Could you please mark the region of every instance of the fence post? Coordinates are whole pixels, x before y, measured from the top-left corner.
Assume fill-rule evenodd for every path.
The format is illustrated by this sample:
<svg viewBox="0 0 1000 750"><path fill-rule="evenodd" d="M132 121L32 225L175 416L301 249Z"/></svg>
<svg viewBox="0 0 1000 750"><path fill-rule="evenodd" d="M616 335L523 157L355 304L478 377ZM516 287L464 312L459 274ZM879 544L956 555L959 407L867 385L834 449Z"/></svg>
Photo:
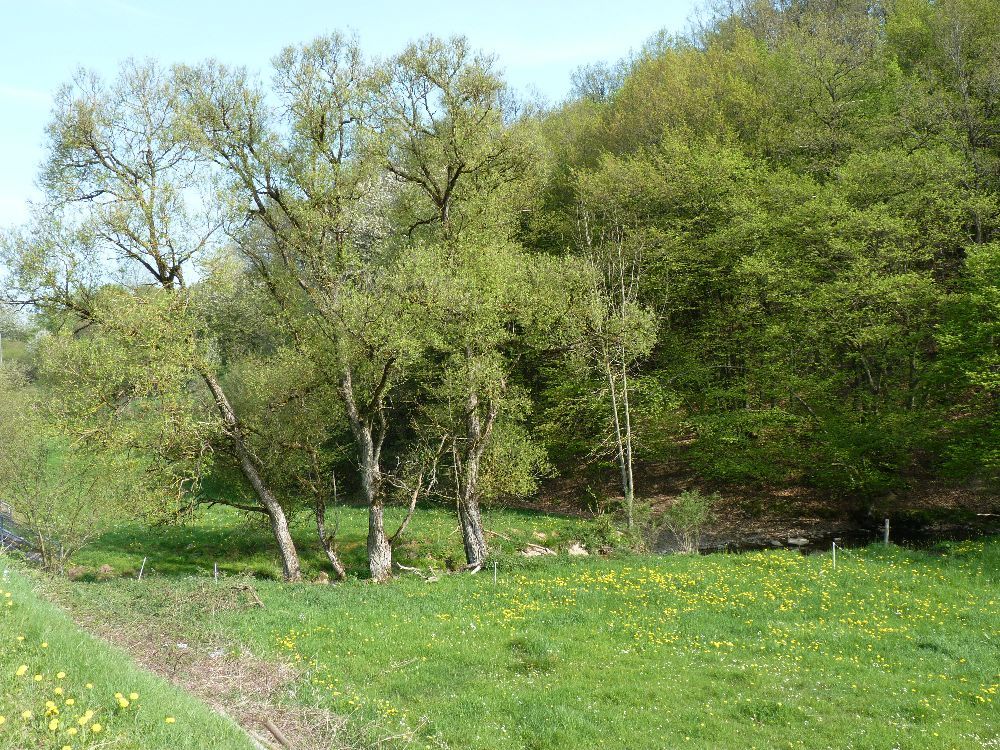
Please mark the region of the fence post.
<svg viewBox="0 0 1000 750"><path fill-rule="evenodd" d="M138 581L141 581L143 576L144 570L145 565L147 561L147 557L144 556L144 557L138 576Z"/></svg>
<svg viewBox="0 0 1000 750"><path fill-rule="evenodd" d="M836 548L837 546L835 540L832 544L832 557L833 569L836 570Z"/></svg>
<svg viewBox="0 0 1000 750"><path fill-rule="evenodd" d="M887 517L884 522L884 544L887 545L889 544L890 527L890 523Z"/></svg>

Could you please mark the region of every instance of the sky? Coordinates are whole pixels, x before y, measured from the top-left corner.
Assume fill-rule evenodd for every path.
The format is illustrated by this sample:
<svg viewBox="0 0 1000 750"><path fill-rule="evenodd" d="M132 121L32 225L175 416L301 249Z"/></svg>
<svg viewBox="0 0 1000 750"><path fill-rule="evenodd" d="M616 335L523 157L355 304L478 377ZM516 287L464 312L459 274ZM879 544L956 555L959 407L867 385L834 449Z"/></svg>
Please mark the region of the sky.
<svg viewBox="0 0 1000 750"><path fill-rule="evenodd" d="M622 58L663 27L676 33L685 29L698 0L508 0L501 2L427 0L403 2L396 0L267 0L0 0L0 228L26 220L28 201L36 197L35 176L43 156L44 130L50 114L52 93L82 67L113 77L121 60L154 58L167 65L179 62L192 63L211 57L226 63L266 72L271 58L283 48L338 29L357 33L363 48L371 55L388 56L427 32L442 36L465 34L476 47L496 54L509 82L526 94L533 92L554 103L568 94L571 72L581 64Z"/></svg>

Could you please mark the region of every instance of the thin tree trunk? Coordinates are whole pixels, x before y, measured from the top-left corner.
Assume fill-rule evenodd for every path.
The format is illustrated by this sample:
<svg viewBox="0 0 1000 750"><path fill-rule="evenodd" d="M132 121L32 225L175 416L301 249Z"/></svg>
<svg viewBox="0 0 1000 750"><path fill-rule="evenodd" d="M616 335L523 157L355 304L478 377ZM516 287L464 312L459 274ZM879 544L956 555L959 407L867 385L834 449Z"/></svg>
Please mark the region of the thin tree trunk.
<svg viewBox="0 0 1000 750"><path fill-rule="evenodd" d="M346 570L339 558L336 548L336 531L332 538L328 536L326 529L326 502L321 498L317 500L315 510L318 538L325 553L336 575L337 579L342 581L346 579ZM334 490L336 504L336 487Z"/></svg>
<svg viewBox="0 0 1000 750"><path fill-rule="evenodd" d="M218 410L222 418L234 452L243 474L253 489L259 501L266 511L270 521L272 532L278 545L283 567L283 576L286 581L301 581L301 571L298 556L289 529L286 514L278 501L266 485L255 461L246 446L238 419L226 395L215 377L207 372L202 372L202 376L212 394Z"/></svg>
<svg viewBox="0 0 1000 750"><path fill-rule="evenodd" d="M610 362L606 362L606 372L608 380L618 457L626 515L627 528L631 530L633 526L633 497L631 481L631 455L630 444L627 449L620 413L620 407L616 380L611 369Z"/></svg>
<svg viewBox="0 0 1000 750"><path fill-rule="evenodd" d="M488 547L483 526L478 490L481 462L497 413L497 407L492 402L487 414L485 424L480 421L478 393L470 389L466 409L466 448L462 468L460 485L457 489L458 511L467 563L470 568L477 568L483 565L488 555Z"/></svg>
<svg viewBox="0 0 1000 750"><path fill-rule="evenodd" d="M626 478L626 504L629 529L634 525L634 504L635 500L633 466L632 433L628 377L624 350L622 356L622 401L624 413L624 424L625 430L624 434Z"/></svg>

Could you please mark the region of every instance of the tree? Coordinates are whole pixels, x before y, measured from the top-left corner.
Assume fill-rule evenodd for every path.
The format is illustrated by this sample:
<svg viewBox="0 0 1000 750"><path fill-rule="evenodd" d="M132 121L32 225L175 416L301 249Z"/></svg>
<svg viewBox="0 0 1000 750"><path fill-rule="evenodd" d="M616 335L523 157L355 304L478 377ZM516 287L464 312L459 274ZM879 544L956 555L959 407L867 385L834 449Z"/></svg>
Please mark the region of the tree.
<svg viewBox="0 0 1000 750"><path fill-rule="evenodd" d="M445 41L428 36L391 60L378 76L376 130L370 146L399 184L398 211L411 243L412 275L423 287L420 306L426 308L426 325L440 374L431 395L436 425L448 442L456 503L469 569L479 570L488 554L481 508L483 467L505 404L511 403L510 354L518 346L518 326L529 319L533 296L531 273L532 258L513 242L517 209L530 178L531 146L523 131L510 121L514 113L504 84L494 71L494 60L473 52L463 37Z"/></svg>
<svg viewBox="0 0 1000 750"><path fill-rule="evenodd" d="M635 521L634 440L632 397L635 386L632 376L639 360L650 353L655 343L655 323L651 312L639 304L639 287L642 270L641 248L626 238L626 228L612 220L599 225L594 216L595 206L580 206L580 238L583 254L593 286L581 314L582 334L574 349L589 370L605 381L605 392L610 410L610 430L614 453L620 472L627 527L631 531Z"/></svg>
<svg viewBox="0 0 1000 750"><path fill-rule="evenodd" d="M154 65L128 62L111 85L83 72L59 93L49 131L50 151L43 175L46 200L31 231L7 243L8 260L16 272L12 290L20 302L71 313L82 328L92 325L105 329L124 349L154 352L166 342L181 359L167 366L185 368L208 389L226 445L270 520L287 581L300 579L300 567L284 509L267 485L258 461L248 449L243 426L222 386L210 348L210 333L196 326L188 280L194 263L215 246L221 221L210 202L194 198L204 185L194 154L176 128L177 93L169 79ZM164 305L175 314L147 330L142 327L151 320L131 320L126 312L141 312L148 299ZM113 287L121 306L94 304L107 287ZM147 377L155 383L158 374L150 372Z"/></svg>
<svg viewBox="0 0 1000 750"><path fill-rule="evenodd" d="M283 104L284 124L266 103L264 91L243 72L212 64L176 70L189 142L216 165L228 191L233 214L228 230L239 250L283 312L285 322L301 350L306 349L334 382L354 444L362 494L369 509L368 557L372 579L380 581L392 576L391 543L383 519L388 487L384 450L393 427L391 396L422 346L408 306L406 289L413 282L400 272L401 246L391 241L387 227L388 187L362 148L372 126L368 107L372 76L354 40L335 34L298 48L287 48L276 60L276 87Z"/></svg>

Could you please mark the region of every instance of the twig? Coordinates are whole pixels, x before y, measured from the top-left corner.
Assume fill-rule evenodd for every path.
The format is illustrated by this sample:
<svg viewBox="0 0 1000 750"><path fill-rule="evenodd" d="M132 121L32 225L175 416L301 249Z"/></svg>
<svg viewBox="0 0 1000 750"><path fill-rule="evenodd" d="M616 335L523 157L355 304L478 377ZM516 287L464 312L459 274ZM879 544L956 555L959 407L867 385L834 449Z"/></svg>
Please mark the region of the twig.
<svg viewBox="0 0 1000 750"><path fill-rule="evenodd" d="M267 717L263 717L262 722L265 727L282 746L291 750L294 748L283 734Z"/></svg>
<svg viewBox="0 0 1000 750"><path fill-rule="evenodd" d="M235 590L239 591L243 591L249 594L256 604L261 608L265 608L265 605L258 595L254 588L248 584L242 584L234 587Z"/></svg>

